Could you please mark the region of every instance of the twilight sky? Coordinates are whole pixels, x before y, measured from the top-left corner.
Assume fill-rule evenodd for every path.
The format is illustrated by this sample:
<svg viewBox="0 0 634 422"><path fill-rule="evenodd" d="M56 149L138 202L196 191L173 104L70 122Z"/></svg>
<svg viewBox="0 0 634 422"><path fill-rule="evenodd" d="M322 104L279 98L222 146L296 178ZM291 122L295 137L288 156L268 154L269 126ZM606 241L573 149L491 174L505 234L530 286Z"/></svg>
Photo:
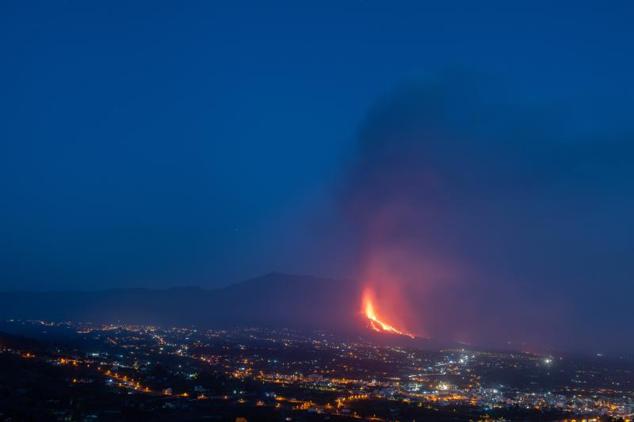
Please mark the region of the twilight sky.
<svg viewBox="0 0 634 422"><path fill-rule="evenodd" d="M634 289L634 169L633 6L628 2L388 2L382 1L278 2L265 8L260 2L51 2L7 1L0 4L0 114L0 289L49 289L187 285L218 286L274 270L337 277L394 279L393 285L408 285L436 303L464 306L493 321L496 313L480 312L486 302L519 309L518 319L537 321L564 313L593 331L610 326L622 334L634 323L630 309Z"/></svg>

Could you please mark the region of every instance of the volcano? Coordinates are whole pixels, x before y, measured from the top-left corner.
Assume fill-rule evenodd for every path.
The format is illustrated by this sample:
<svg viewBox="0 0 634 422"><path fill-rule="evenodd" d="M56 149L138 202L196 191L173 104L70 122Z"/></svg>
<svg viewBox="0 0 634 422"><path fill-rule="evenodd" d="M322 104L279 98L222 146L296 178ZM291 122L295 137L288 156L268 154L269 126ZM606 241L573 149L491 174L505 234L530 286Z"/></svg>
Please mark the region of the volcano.
<svg viewBox="0 0 634 422"><path fill-rule="evenodd" d="M402 329L398 329L393 325L388 323L383 319L378 316L375 306L375 296L372 290L366 288L363 292L362 297L362 313L367 319L369 328L376 332L411 337L409 338L415 339L414 335Z"/></svg>

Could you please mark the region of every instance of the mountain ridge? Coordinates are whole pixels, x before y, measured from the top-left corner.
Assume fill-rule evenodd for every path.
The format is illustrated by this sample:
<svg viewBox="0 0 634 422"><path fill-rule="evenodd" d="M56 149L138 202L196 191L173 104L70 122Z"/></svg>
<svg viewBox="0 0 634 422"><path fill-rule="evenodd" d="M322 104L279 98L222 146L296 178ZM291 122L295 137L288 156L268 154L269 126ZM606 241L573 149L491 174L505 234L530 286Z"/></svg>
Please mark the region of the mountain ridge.
<svg viewBox="0 0 634 422"><path fill-rule="evenodd" d="M340 323L356 316L357 304L356 283L350 281L275 272L267 274L215 289L208 289L198 286L179 286L161 289L143 288L121 288L90 291L77 290L33 292L27 291L0 292L0 318L64 320L95 322L149 323L167 325L193 325L205 327L218 327L240 325L255 325L318 328L346 328L347 324Z"/></svg>

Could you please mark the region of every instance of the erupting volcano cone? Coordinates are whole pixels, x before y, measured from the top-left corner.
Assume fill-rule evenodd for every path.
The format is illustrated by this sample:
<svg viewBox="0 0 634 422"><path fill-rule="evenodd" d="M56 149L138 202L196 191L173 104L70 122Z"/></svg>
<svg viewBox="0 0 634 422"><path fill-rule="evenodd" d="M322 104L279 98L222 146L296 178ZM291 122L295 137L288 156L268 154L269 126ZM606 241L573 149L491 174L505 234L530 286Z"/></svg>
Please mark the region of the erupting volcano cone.
<svg viewBox="0 0 634 422"><path fill-rule="evenodd" d="M368 289L365 289L362 298L362 312L368 320L368 326L373 330L380 333L386 333L405 336L409 337L413 339L414 335L403 330L400 330L380 319L375 308L374 302L374 296L372 291Z"/></svg>

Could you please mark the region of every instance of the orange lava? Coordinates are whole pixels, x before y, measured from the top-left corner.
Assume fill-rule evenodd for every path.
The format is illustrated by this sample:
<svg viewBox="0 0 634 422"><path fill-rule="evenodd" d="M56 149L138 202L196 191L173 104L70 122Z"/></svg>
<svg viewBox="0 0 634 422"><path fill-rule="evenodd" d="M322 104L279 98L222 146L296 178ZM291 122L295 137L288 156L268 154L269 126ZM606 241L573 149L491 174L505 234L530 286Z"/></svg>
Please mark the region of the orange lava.
<svg viewBox="0 0 634 422"><path fill-rule="evenodd" d="M415 338L415 336L403 330L400 330L380 319L375 309L373 301L373 295L370 290L366 289L363 294L362 299L362 311L369 322L369 327L376 332L407 336L411 338Z"/></svg>

